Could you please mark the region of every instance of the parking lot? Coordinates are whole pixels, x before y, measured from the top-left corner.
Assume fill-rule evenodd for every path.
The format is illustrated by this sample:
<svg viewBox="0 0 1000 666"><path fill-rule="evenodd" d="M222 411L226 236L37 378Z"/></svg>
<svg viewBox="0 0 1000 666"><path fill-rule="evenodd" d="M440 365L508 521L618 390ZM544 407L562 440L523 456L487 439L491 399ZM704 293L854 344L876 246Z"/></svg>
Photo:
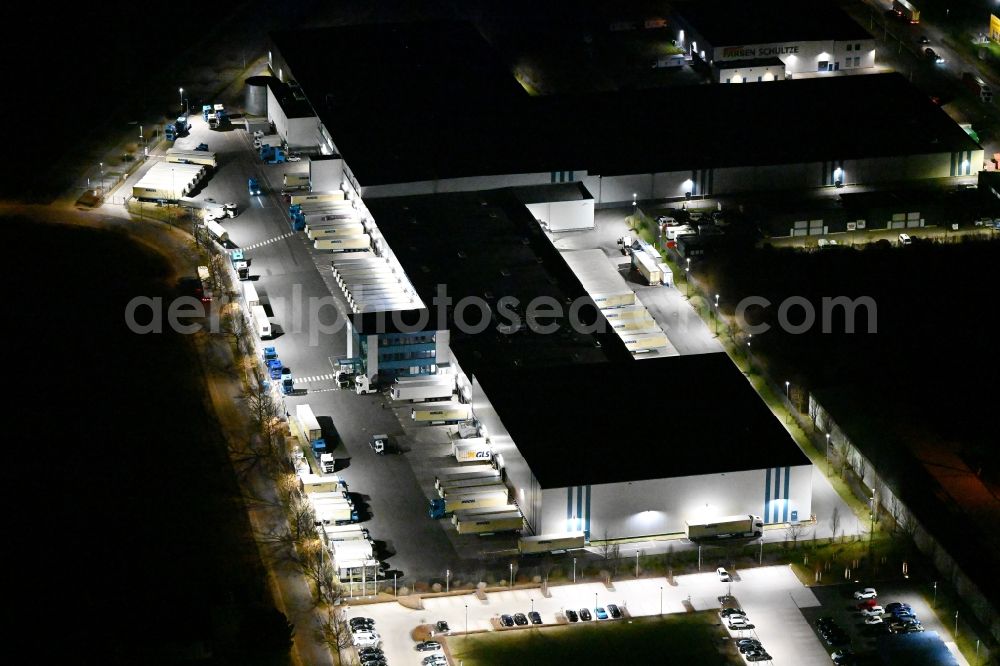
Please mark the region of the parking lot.
<svg viewBox="0 0 1000 666"><path fill-rule="evenodd" d="M410 632L419 625L447 621L453 634L496 630L498 618L503 614L539 612L545 624L565 623L565 609L593 608L614 602L625 611L626 618L671 613L720 609L720 599L731 592L757 628L743 634L756 636L774 658L773 663L804 666L830 664L830 656L816 638L802 611L820 604L811 589L803 586L786 565L742 571L732 584L722 583L714 572L675 577L675 586L663 578L616 581L611 589L600 583L551 586L547 598L538 588L489 593L483 602L474 594L466 594L424 598L422 610L414 610L392 602L351 606L348 611L348 617L364 616L375 619L388 662L394 665L419 665L423 654L416 651ZM506 630L517 631L531 630L527 627Z"/></svg>

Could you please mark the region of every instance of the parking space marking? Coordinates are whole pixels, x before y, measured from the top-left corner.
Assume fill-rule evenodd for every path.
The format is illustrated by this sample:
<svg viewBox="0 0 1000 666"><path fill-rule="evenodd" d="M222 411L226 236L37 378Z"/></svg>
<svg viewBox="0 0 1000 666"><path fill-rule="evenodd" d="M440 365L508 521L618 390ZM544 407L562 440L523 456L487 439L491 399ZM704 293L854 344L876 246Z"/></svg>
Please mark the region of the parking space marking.
<svg viewBox="0 0 1000 666"><path fill-rule="evenodd" d="M246 251L258 248L270 244L280 241L295 235L295 232L289 232L279 236L255 243L238 249Z"/></svg>

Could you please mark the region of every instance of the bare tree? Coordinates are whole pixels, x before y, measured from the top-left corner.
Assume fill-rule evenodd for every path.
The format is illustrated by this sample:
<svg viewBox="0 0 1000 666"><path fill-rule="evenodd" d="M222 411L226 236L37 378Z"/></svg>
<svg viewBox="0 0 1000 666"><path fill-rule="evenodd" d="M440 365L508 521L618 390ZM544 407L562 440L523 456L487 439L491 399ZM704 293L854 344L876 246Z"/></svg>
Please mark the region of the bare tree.
<svg viewBox="0 0 1000 666"><path fill-rule="evenodd" d="M273 398L269 390L265 389L261 381L252 381L244 389L242 397L247 407L250 417L250 428L245 441L231 440L230 453L239 475L244 478L251 470L260 469L272 477L288 466L288 457L280 425L281 408Z"/></svg>
<svg viewBox="0 0 1000 666"><path fill-rule="evenodd" d="M609 571L613 577L617 575L620 568L620 545L617 543L612 543L609 539L608 532L605 530L603 543L600 548L601 555L605 563L605 568Z"/></svg>
<svg viewBox="0 0 1000 666"><path fill-rule="evenodd" d="M832 543L836 538L841 526L841 517L839 509L839 506L835 506L830 516L829 522L831 529L831 533L830 542Z"/></svg>
<svg viewBox="0 0 1000 666"><path fill-rule="evenodd" d="M836 440L834 447L839 460L840 477L843 477L847 465L851 447L849 442L844 436Z"/></svg>
<svg viewBox="0 0 1000 666"><path fill-rule="evenodd" d="M352 645L352 639L350 629L341 611L335 607L329 607L322 615L316 633L317 641L327 646L333 654L338 654Z"/></svg>
<svg viewBox="0 0 1000 666"><path fill-rule="evenodd" d="M247 340L247 333L249 329L248 323L241 307L238 304L234 303L226 307L222 315L221 324L221 331L225 336L229 337L240 352L244 352L248 349Z"/></svg>
<svg viewBox="0 0 1000 666"><path fill-rule="evenodd" d="M791 542L794 550L797 546L797 542L805 530L805 526L800 523L795 523L793 524L789 524L785 531L787 540Z"/></svg>

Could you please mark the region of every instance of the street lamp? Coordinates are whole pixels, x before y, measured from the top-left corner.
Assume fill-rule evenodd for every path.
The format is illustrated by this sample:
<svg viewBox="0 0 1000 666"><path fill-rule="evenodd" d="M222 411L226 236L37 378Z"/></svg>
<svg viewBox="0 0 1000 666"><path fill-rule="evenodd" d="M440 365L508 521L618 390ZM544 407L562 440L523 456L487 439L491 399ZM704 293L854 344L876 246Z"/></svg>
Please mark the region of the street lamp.
<svg viewBox="0 0 1000 666"><path fill-rule="evenodd" d="M102 195L103 197L104 189L104 175L103 162L99 162L100 173L101 179L101 187Z"/></svg>
<svg viewBox="0 0 1000 666"><path fill-rule="evenodd" d="M398 596L397 580L398 572L394 572L394 597Z"/></svg>
<svg viewBox="0 0 1000 666"><path fill-rule="evenodd" d="M468 634L468 605L466 602L465 607L465 631L466 637Z"/></svg>
<svg viewBox="0 0 1000 666"><path fill-rule="evenodd" d="M179 87L179 92L180 104L183 110L184 103L183 94L184 89L183 88L183 87Z"/></svg>
<svg viewBox="0 0 1000 666"><path fill-rule="evenodd" d="M447 570L446 571L446 593L450 592L450 569L449 569Z"/></svg>
<svg viewBox="0 0 1000 666"><path fill-rule="evenodd" d="M831 433L827 432L825 436L826 440L826 460L828 464L828 476L832 472L829 452Z"/></svg>
<svg viewBox="0 0 1000 666"><path fill-rule="evenodd" d="M663 613L663 587L661 586L659 587L660 599L660 615L664 614Z"/></svg>
<svg viewBox="0 0 1000 666"><path fill-rule="evenodd" d="M954 619L955 617L955 625L954 636L956 640L958 637L958 625L959 611L957 610L956 609Z"/></svg>
<svg viewBox="0 0 1000 666"><path fill-rule="evenodd" d="M574 556L573 561L573 582L576 583L576 559Z"/></svg>
<svg viewBox="0 0 1000 666"><path fill-rule="evenodd" d="M638 549L636 552L636 571L635 575L637 579L639 576L639 562L640 552Z"/></svg>
<svg viewBox="0 0 1000 666"><path fill-rule="evenodd" d="M791 421L791 413L790 392L789 390L790 386L790 382L786 380L785 383L787 410L787 422L790 423Z"/></svg>
<svg viewBox="0 0 1000 666"><path fill-rule="evenodd" d="M719 309L720 295L716 293L715 298L715 318L716 322L715 331L717 337L719 333Z"/></svg>
<svg viewBox="0 0 1000 666"><path fill-rule="evenodd" d="M933 606L936 607L936 603L938 584L936 580L933 584L934 595L933 602Z"/></svg>
<svg viewBox="0 0 1000 666"><path fill-rule="evenodd" d="M510 568L510 587L513 588L514 580L513 566L513 562L511 562L509 566Z"/></svg>
<svg viewBox="0 0 1000 666"><path fill-rule="evenodd" d="M685 268L686 288L686 296L689 300L690 296L690 267L689 265ZM688 265L690 260L688 258Z"/></svg>

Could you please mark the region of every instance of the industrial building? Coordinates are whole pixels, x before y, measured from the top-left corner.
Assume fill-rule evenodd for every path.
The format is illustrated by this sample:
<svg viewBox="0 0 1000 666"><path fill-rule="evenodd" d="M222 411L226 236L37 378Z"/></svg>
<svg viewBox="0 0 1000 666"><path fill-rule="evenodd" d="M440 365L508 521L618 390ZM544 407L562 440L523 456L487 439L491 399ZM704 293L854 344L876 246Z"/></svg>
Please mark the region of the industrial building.
<svg viewBox="0 0 1000 666"><path fill-rule="evenodd" d="M596 206L650 199L675 200L698 196L768 190L790 190L945 178L976 174L983 166L983 149L931 101L897 74L812 78L767 85L692 86L680 88L539 97L529 95L471 24L460 22L429 22L405 25L385 24L274 33L269 56L274 75L294 80L318 118L316 150L337 164L341 180L365 199L558 183L582 183ZM841 15L841 20L776 22L769 31L730 47L726 38L718 41L721 61L779 57L787 73L797 70L790 58L843 70L848 52L871 72L871 39L861 39L862 29ZM780 74L773 60L749 63L749 70L724 70L731 80ZM851 118L851 132L832 132L844 124L843 108L864 108L866 112ZM780 28L801 29L798 45L774 44L787 38ZM810 5L794 13L824 15ZM749 42L759 39L772 45L758 48ZM845 20L852 29L839 36ZM268 101L268 116L279 114Z"/></svg>
<svg viewBox="0 0 1000 666"><path fill-rule="evenodd" d="M559 253L513 188L491 191L374 199L367 206L420 297L450 336L448 350L438 347L436 363L455 375L459 395L470 403L525 520L526 529L536 534L579 530L596 539L684 532L686 522L733 514L760 515L767 524L809 519L811 509L811 464L729 358L724 353L636 361L610 321L616 311L637 308L630 300L614 297L626 291L599 275L585 277L591 289L608 293L591 296L570 266L584 252ZM438 315L442 284L452 305ZM558 307L563 316L532 313L543 298L545 314Z"/></svg>
<svg viewBox="0 0 1000 666"><path fill-rule="evenodd" d="M740 61L744 69L763 66L766 60L777 58L783 63L785 73L793 77L800 73L831 72L871 73L875 65L875 39L837 6L826 0L816 0L806 3L789 0L765 0L761 2L748 2L736 0L710 0L706 2L682 2L674 5L674 21L678 27L677 42L692 57L714 66ZM767 79L738 74L728 82L753 82Z"/></svg>

